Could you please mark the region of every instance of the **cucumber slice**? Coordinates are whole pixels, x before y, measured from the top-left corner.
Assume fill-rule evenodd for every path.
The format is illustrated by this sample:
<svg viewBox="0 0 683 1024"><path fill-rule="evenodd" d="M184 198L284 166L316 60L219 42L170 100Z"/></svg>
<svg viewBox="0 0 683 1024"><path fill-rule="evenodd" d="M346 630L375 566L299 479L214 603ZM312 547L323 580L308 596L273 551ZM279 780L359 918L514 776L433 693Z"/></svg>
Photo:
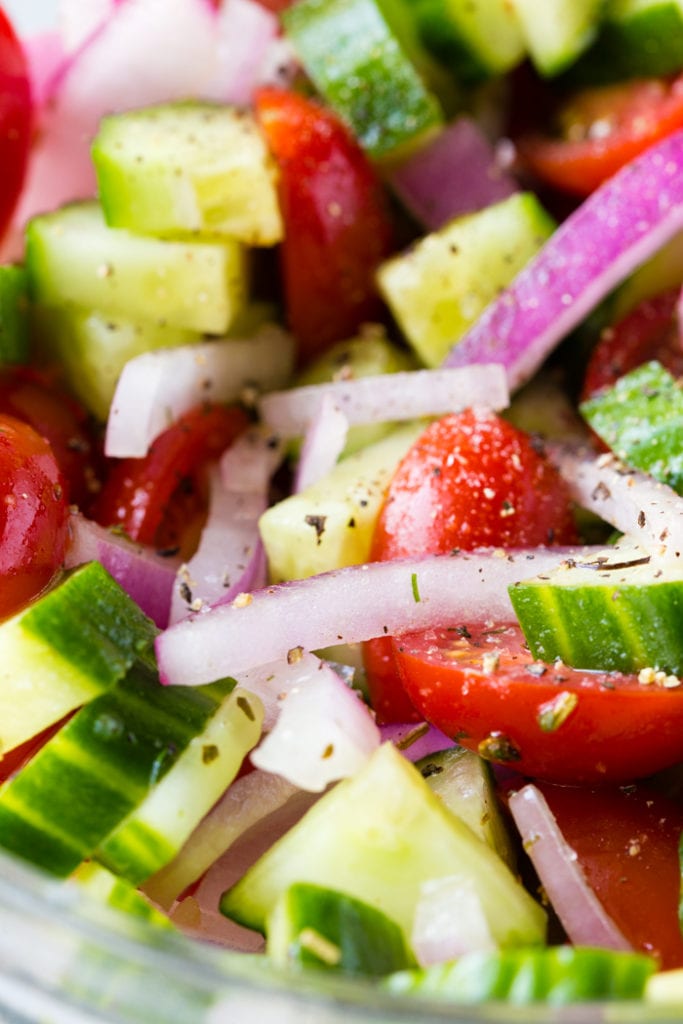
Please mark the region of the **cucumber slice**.
<svg viewBox="0 0 683 1024"><path fill-rule="evenodd" d="M525 55L524 40L511 3L506 0L413 0L413 8L423 42L432 52L460 81L471 85L490 77L504 74L522 61Z"/></svg>
<svg viewBox="0 0 683 1024"><path fill-rule="evenodd" d="M230 236L252 246L274 246L284 235L276 188L276 167L251 112L196 101L163 105L104 117L92 148L100 199L108 225L141 234L165 237L191 232Z"/></svg>
<svg viewBox="0 0 683 1024"><path fill-rule="evenodd" d="M165 866L178 852L195 828L234 779L244 759L260 738L263 719L263 709L258 697L237 688L220 706L200 734L194 736L167 775L153 788L145 799L108 835L94 853L98 861L137 886Z"/></svg>
<svg viewBox="0 0 683 1024"><path fill-rule="evenodd" d="M457 342L488 305L536 253L553 231L555 224L532 193L519 193L480 211L451 221L443 228L426 236L410 250L383 263L378 270L378 284L406 338L422 362L430 368L440 365L453 344Z"/></svg>
<svg viewBox="0 0 683 1024"><path fill-rule="evenodd" d="M160 686L157 674L138 664L119 683L81 709L24 767L0 789L0 846L53 874L64 877L70 874L153 788L167 774L194 737L201 734L234 685L234 681L225 681L198 688Z"/></svg>
<svg viewBox="0 0 683 1024"><path fill-rule="evenodd" d="M221 899L221 913L255 930L264 931L279 898L294 883L305 881L336 889L378 908L400 926L405 936L409 936L423 883L455 876L468 879L480 899L492 936L501 945L534 945L543 941L546 915L492 850L474 835L468 826L447 811L417 771L390 743L382 745L357 775L340 783L322 797L292 829L269 849Z"/></svg>
<svg viewBox="0 0 683 1024"><path fill-rule="evenodd" d="M367 561L374 528L388 486L398 463L424 429L424 424L416 423L392 432L389 436L342 461L323 479L310 487L271 506L259 519L259 530L267 556L270 576L273 581L301 578L321 572Z"/></svg>
<svg viewBox="0 0 683 1024"><path fill-rule="evenodd" d="M166 324L172 327L216 334L223 334L245 303L246 273L243 247L235 240L193 242L162 240L137 236L121 229L107 227L97 202L81 202L35 218L28 224L26 262L33 300L48 306L71 304L96 310L107 315Z"/></svg>
<svg viewBox="0 0 683 1024"><path fill-rule="evenodd" d="M550 573L522 581L509 588L510 599L534 658L548 662L558 658L568 665L585 669L615 670L627 673L648 669L683 675L683 567L674 557L670 560L653 559L648 553L634 545L620 543L581 563L565 562Z"/></svg>
<svg viewBox="0 0 683 1024"><path fill-rule="evenodd" d="M544 949L468 953L455 962L442 964L416 971L399 973L387 979L382 985L396 996L414 995L430 999L434 998L469 1004L490 1001L501 1001L518 1005L537 1003L562 1006L577 1002L605 1000L629 1000L642 998L647 981L656 969L656 961L643 953L616 951L587 947L556 946Z"/></svg>
<svg viewBox="0 0 683 1024"><path fill-rule="evenodd" d="M285 30L308 74L328 103L349 125L362 146L375 158L385 158L415 144L422 136L443 123L443 115L437 100L428 90L411 60L415 47L405 30L406 20L401 15L401 4L371 0L300 0L281 15Z"/></svg>
<svg viewBox="0 0 683 1024"><path fill-rule="evenodd" d="M433 753L417 762L416 766L434 794L440 798L449 811L466 823L478 837L500 856L511 869L515 868L516 856L497 800L491 765L476 754L460 746Z"/></svg>
<svg viewBox="0 0 683 1024"><path fill-rule="evenodd" d="M521 26L522 33L532 62L542 75L550 77L559 74L576 61L597 36L600 19L605 0L513 0L512 5Z"/></svg>
<svg viewBox="0 0 683 1024"><path fill-rule="evenodd" d="M332 969L345 974L368 976L380 976L415 967L415 960L398 925L375 907L338 891L315 885L300 883L291 886L282 894L268 920L267 929L267 952L275 964L285 968L294 966Z"/></svg>
<svg viewBox="0 0 683 1024"><path fill-rule="evenodd" d="M98 562L92 562L76 569L26 609L0 624L0 754L9 751L61 719L70 712L112 686L123 677L138 657L152 658L152 646L158 631L152 622Z"/></svg>
<svg viewBox="0 0 683 1024"><path fill-rule="evenodd" d="M581 404L580 411L592 428L626 465L643 470L680 493L683 493L683 395L678 381L656 361L651 361L624 375L614 385Z"/></svg>
<svg viewBox="0 0 683 1024"><path fill-rule="evenodd" d="M25 268L17 265L3 264L0 267L0 364L22 364L28 361L29 356L28 295L28 278Z"/></svg>
<svg viewBox="0 0 683 1024"><path fill-rule="evenodd" d="M600 84L620 81L625 78L660 77L678 73L683 65L683 3L679 0L606 0L603 22L597 39L583 59L577 64L575 77L588 84Z"/></svg>
<svg viewBox="0 0 683 1024"><path fill-rule="evenodd" d="M155 926L174 931L174 926L168 917L160 911L135 887L94 862L84 862L73 873L70 880L77 884L98 902L119 911L147 921Z"/></svg>

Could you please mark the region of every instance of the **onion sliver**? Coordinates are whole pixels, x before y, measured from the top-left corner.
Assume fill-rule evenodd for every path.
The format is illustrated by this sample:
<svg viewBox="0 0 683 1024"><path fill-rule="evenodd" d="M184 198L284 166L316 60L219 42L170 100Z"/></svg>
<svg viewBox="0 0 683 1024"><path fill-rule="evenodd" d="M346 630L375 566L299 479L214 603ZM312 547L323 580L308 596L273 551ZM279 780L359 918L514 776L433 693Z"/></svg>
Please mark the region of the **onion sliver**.
<svg viewBox="0 0 683 1024"><path fill-rule="evenodd" d="M318 411L323 397L329 396L351 424L367 424L442 415L477 404L498 411L507 407L510 400L503 366L493 364L451 369L410 371L311 385L265 395L259 400L258 407L262 420L281 436L296 437L304 433Z"/></svg>
<svg viewBox="0 0 683 1024"><path fill-rule="evenodd" d="M530 784L510 796L509 807L522 838L525 849L532 861L547 895L571 941L579 944L626 951L632 948L605 910L587 881L574 852L565 840L545 798L538 788Z"/></svg>
<svg viewBox="0 0 683 1024"><path fill-rule="evenodd" d="M533 375L558 342L583 320L594 307L631 272L683 228L683 131L677 132L650 148L597 189L556 231L534 259L516 277L447 356L443 365L460 366L485 362L500 362L505 366L511 391L517 388Z"/></svg>
<svg viewBox="0 0 683 1024"><path fill-rule="evenodd" d="M325 393L319 405L318 411L309 422L300 454L293 485L293 493L299 493L326 476L334 467L346 444L349 425L348 419L335 403L329 393Z"/></svg>
<svg viewBox="0 0 683 1024"><path fill-rule="evenodd" d="M265 390L282 386L291 375L294 358L294 345L291 335L275 325L266 325L250 338L219 340L145 353L128 362L123 370L112 402L105 440L105 454L114 457L144 457L154 439L184 413L202 402L231 402L239 400L247 389Z"/></svg>
<svg viewBox="0 0 683 1024"><path fill-rule="evenodd" d="M268 587L254 593L241 595L231 605L223 605L172 626L157 638L156 646L161 676L165 683L196 685L241 672L270 661L276 661L297 650L317 650L341 643L348 643L454 623L515 619L506 587L524 578L550 569L567 557L586 558L598 548L542 548L513 552L462 553L365 564Z"/></svg>
<svg viewBox="0 0 683 1024"><path fill-rule="evenodd" d="M248 106L254 90L261 80L261 69L267 59L270 46L278 37L279 29L278 18L255 0L223 0L216 18L217 65L213 79L206 86L204 95L219 102L228 103L243 107Z"/></svg>

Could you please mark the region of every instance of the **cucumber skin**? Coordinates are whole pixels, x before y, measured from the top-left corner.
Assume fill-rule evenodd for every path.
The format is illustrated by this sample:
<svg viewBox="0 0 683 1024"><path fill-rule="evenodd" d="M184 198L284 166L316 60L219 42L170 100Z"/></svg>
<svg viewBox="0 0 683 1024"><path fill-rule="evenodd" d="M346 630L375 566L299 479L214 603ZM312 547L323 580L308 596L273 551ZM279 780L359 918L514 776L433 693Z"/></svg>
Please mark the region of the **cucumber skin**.
<svg viewBox="0 0 683 1024"><path fill-rule="evenodd" d="M0 268L0 365L28 363L30 355L29 324L28 276L25 268L18 265L2 264Z"/></svg>
<svg viewBox="0 0 683 1024"><path fill-rule="evenodd" d="M632 78L655 78L677 73L683 65L683 11L676 0L664 0L650 4L650 9L636 10L620 16L615 3L608 5L597 39L587 52L567 74L571 82L582 85L601 85Z"/></svg>
<svg viewBox="0 0 683 1024"><path fill-rule="evenodd" d="M522 36L509 5L501 4L494 0L485 0L497 29L506 26L491 40L491 33L481 35L481 23L474 8L482 6L482 0L472 0L468 5L458 0L412 0L420 35L425 45L444 66L465 86L475 86L492 77L509 71L523 60L525 52Z"/></svg>

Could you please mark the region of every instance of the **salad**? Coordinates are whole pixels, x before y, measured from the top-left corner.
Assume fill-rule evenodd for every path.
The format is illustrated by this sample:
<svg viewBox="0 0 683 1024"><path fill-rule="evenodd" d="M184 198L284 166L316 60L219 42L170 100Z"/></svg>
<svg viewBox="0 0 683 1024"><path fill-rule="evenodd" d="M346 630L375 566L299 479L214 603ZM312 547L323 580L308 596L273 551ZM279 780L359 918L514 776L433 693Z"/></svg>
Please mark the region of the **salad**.
<svg viewBox="0 0 683 1024"><path fill-rule="evenodd" d="M61 0L59 30L21 38L1 15L0 376L0 850L144 923L161 945L172 930L193 937L192 963L224 947L298 985L324 976L341 1002L351 990L409 1017L493 1004L557 1006L634 1001L675 1014L683 1001L682 867L683 657L681 310L683 214L683 12L674 0L481 0L220 0ZM143 998L141 979L117 975L121 1001ZM141 1019L171 1020L180 1010L146 1004Z"/></svg>

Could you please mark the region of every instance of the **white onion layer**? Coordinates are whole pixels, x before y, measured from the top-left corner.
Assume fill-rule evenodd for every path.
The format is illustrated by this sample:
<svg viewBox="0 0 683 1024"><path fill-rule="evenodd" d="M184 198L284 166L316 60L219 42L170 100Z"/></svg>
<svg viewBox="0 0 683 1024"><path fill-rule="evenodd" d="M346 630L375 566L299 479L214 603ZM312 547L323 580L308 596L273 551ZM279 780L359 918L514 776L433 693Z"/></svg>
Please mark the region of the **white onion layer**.
<svg viewBox="0 0 683 1024"><path fill-rule="evenodd" d="M329 393L323 395L316 414L314 414L307 427L298 462L293 485L293 492L298 493L322 479L332 471L345 447L348 435L349 423L345 414L341 411Z"/></svg>

